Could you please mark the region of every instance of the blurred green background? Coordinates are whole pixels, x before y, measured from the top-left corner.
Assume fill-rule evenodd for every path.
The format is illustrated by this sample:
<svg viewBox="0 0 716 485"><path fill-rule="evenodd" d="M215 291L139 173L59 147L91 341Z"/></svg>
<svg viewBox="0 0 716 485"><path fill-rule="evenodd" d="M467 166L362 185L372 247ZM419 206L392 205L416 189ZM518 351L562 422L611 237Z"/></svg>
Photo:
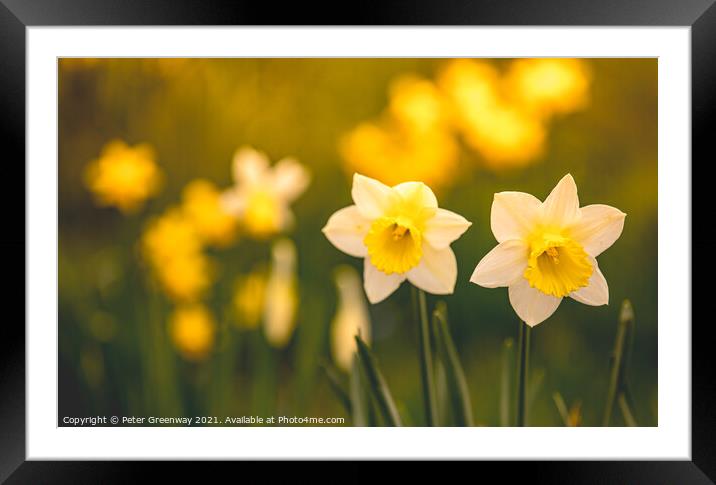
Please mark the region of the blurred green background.
<svg viewBox="0 0 716 485"><path fill-rule="evenodd" d="M362 122L384 119L393 81L409 74L436 81L447 59L61 59L59 63L59 416L108 415L271 415L344 416L351 421L329 387L319 365L331 362L329 327L337 306L333 270L340 263L362 269L362 261L341 253L320 232L331 213L350 204L351 167L341 152L341 139ZM609 364L621 301L629 297L636 312L636 331L629 373L639 425L657 426L657 59L587 59L579 62L590 75L585 105L545 121L545 147L527 162L498 168L456 134L458 149L450 181L435 188L440 205L464 216L474 224L454 245L460 271L454 295L446 296L451 330L466 372L476 425L499 426L501 350L505 338L516 338L518 323L505 289L484 289L467 282L476 264L496 244L490 230L490 208L494 192L513 190L529 192L543 200L563 174L572 173L578 185L581 204L604 203L628 213L622 237L598 259L610 287L610 305L590 308L567 298L551 318L534 328L532 362L534 398L530 410L531 426L562 426L552 395L559 391L569 406L581 401L582 425L600 425L608 388ZM237 148L246 144L266 152L272 161L292 155L310 170L311 185L293 205L296 227L287 234L296 244L299 297L295 332L285 349L267 347L260 330L243 330L232 324L230 308L235 279L270 258L270 243L242 236L227 248L207 250L217 262L216 280L204 301L217 321L216 339L207 357L197 362L182 358L166 332L171 303L152 287L136 246L148 220L180 202L185 184L202 177L222 188L232 185L231 160ZM410 308L410 290L405 283L391 298L371 307L372 347L407 424L422 425L423 417L417 351L417 332ZM164 179L162 190L133 215L97 205L84 183L86 167L112 139L151 144ZM500 75L509 71L513 59L483 60ZM612 424L622 425L621 416L615 412ZM429 295L431 307L439 298Z"/></svg>

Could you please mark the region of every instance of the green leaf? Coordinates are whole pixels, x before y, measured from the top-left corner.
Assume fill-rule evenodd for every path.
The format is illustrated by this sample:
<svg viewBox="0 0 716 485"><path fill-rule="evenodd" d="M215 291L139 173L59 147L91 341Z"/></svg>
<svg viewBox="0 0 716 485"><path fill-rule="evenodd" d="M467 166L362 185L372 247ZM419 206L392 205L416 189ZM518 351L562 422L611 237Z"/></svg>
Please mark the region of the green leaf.
<svg viewBox="0 0 716 485"><path fill-rule="evenodd" d="M443 365L449 398L454 419L457 426L473 426L472 410L466 378L447 324L447 305L443 302L438 302L434 311L432 322L438 355Z"/></svg>
<svg viewBox="0 0 716 485"><path fill-rule="evenodd" d="M357 355L364 376L367 381L369 392L376 404L386 426L402 426L400 417L398 413L397 408L383 376L378 367L374 356L360 336L355 336L358 348Z"/></svg>
<svg viewBox="0 0 716 485"><path fill-rule="evenodd" d="M357 358L354 358L351 366L350 383L350 401L352 405L352 417L354 426L367 426L369 422L367 413L368 409L368 404L366 397L365 391L362 385L359 366Z"/></svg>

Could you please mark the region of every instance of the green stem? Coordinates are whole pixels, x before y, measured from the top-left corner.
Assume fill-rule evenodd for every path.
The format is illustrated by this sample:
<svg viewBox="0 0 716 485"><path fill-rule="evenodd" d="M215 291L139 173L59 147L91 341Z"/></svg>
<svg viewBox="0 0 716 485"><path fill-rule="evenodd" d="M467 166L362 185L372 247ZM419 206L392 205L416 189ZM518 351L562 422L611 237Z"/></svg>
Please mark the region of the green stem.
<svg viewBox="0 0 716 485"><path fill-rule="evenodd" d="M500 399L500 425L506 427L510 425L511 404L511 398L512 388L515 382L513 366L514 364L514 342L512 338L508 338L503 343L502 349L501 364Z"/></svg>
<svg viewBox="0 0 716 485"><path fill-rule="evenodd" d="M427 426L436 426L438 422L434 381L434 371L432 359L429 324L427 313L426 297L424 291L413 286L413 298L416 309L416 319L418 319L420 369Z"/></svg>
<svg viewBox="0 0 716 485"><path fill-rule="evenodd" d="M531 327L524 322L520 322L519 329L518 356L518 366L517 401L516 424L519 428L526 426L527 420L527 405L528 391L527 393L529 367L530 347Z"/></svg>
<svg viewBox="0 0 716 485"><path fill-rule="evenodd" d="M622 306L612 358L612 366L605 410L602 425L609 426L610 421L613 408L623 386L623 381L625 374L626 355L628 351L626 347L627 338L629 329L634 320L632 307L628 300L625 300Z"/></svg>

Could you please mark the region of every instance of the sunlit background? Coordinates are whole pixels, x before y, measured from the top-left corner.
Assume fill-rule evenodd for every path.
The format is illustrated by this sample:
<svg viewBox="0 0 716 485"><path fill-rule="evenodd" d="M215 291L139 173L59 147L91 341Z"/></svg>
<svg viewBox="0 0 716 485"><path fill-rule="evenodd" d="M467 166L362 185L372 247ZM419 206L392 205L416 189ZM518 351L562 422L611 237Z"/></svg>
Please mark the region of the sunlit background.
<svg viewBox="0 0 716 485"><path fill-rule="evenodd" d="M504 291L484 289L468 282L476 263L496 244L489 225L493 193L506 190L527 191L543 199L566 172L575 176L582 205L602 202L628 213L622 236L598 261L610 285L610 305L592 308L567 299L553 316L532 331L529 424L537 426L564 426L554 395L559 394L579 425L601 425L608 388L610 362L621 301L630 298L637 318L628 376L639 425L655 426L657 419L657 61L653 59L63 59L59 61L59 416L109 415L162 416L343 416L352 422L326 377L326 369L348 388L354 328L359 327L371 346L406 425L424 425L417 352L417 331L406 283L386 301L370 307L362 294L362 261L337 251L320 232L331 213L350 204L351 175L356 171L390 184L419 179L434 189L442 206L463 215L474 224L453 246L458 259L458 281L453 296L428 298L429 306L441 299L447 302L450 328L466 374L476 425L494 426L512 423L500 405L504 379L513 382L505 341L516 337L519 322ZM615 412L612 424L623 425L622 416Z"/></svg>

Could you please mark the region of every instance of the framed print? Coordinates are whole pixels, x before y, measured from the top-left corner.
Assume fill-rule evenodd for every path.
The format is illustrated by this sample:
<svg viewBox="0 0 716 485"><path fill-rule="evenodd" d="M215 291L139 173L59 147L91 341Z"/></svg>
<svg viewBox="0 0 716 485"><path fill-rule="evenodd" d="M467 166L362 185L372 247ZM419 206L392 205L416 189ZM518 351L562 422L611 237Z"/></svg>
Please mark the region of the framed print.
<svg viewBox="0 0 716 485"><path fill-rule="evenodd" d="M24 326L8 321L4 348L1 476L17 483L53 480L109 480L126 460L530 460L520 473L587 483L602 479L672 483L709 483L713 478L712 374L703 324L691 322L691 159L704 155L713 102L712 71L716 9L708 0L679 7L650 1L605 11L570 2L486 5L463 1L445 8L425 2L409 13L388 3L350 24L324 13L265 10L218 3L203 9L193 2L113 7L105 3L5 1L0 5L4 134L12 180L25 179L26 194L7 192L8 254L25 251L23 282L8 290L9 301L24 299ZM104 465L54 464L58 461L110 460ZM9 258L20 274L20 257ZM23 196L25 213L14 209Z"/></svg>

